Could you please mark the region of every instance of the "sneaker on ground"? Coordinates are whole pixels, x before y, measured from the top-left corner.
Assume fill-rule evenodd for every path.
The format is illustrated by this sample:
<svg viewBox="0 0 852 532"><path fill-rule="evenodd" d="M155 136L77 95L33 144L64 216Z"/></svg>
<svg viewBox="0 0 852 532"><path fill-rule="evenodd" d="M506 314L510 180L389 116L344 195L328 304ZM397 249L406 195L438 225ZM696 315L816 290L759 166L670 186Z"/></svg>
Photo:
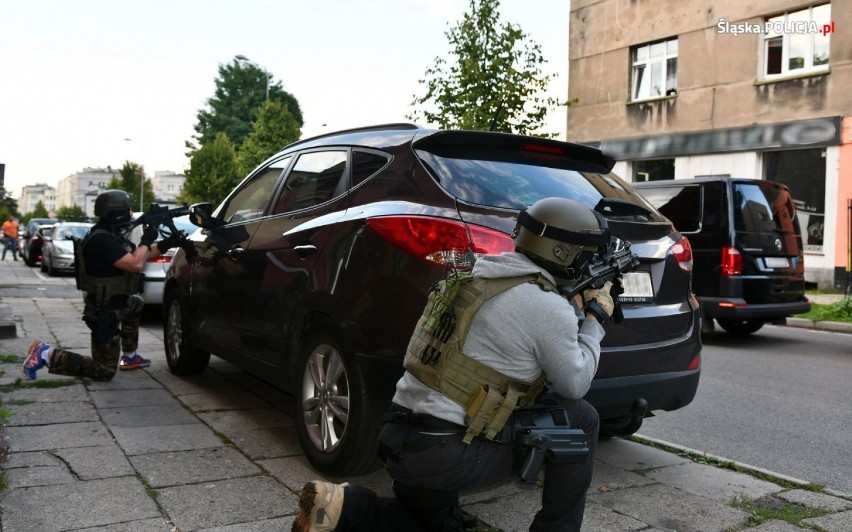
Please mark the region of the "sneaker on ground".
<svg viewBox="0 0 852 532"><path fill-rule="evenodd" d="M130 355L125 355L121 357L120 361L119 366L121 370L129 370L146 367L150 365L150 360L144 358L137 353Z"/></svg>
<svg viewBox="0 0 852 532"><path fill-rule="evenodd" d="M344 488L348 483L336 484L315 480L305 484L301 492L299 503L299 513L293 523L291 532L303 532L330 531L335 529L341 516L344 498Z"/></svg>
<svg viewBox="0 0 852 532"><path fill-rule="evenodd" d="M42 356L43 352L50 349L52 345L39 341L35 341L29 349L28 354L23 363L22 367L22 371L25 377L30 380L36 380L37 376L36 371L46 366L46 362Z"/></svg>

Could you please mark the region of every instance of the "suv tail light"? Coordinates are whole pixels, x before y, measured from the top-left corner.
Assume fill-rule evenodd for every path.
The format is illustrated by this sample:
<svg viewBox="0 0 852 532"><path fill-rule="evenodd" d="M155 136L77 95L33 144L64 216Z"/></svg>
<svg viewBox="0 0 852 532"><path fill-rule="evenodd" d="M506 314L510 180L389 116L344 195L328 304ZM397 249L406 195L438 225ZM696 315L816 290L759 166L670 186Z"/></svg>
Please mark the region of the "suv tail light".
<svg viewBox="0 0 852 532"><path fill-rule="evenodd" d="M171 262L173 257L176 252L176 248L171 248L165 253L149 259L145 262L151 263L160 264L167 264Z"/></svg>
<svg viewBox="0 0 852 532"><path fill-rule="evenodd" d="M723 247L721 251L721 261L720 268L721 274L725 276L740 275L742 272L742 257L739 251L733 247Z"/></svg>
<svg viewBox="0 0 852 532"><path fill-rule="evenodd" d="M693 256L691 246L687 237L681 235L681 238L672 246L671 251L675 258L680 268L685 272L691 272L693 267Z"/></svg>
<svg viewBox="0 0 852 532"><path fill-rule="evenodd" d="M368 227L390 243L404 251L421 259L441 266L459 269L470 269L473 264L470 251L477 255L497 253L514 250L514 245L510 237L504 233L480 226L466 224L460 221L441 218L418 216L383 216L385 217L368 218L366 222Z"/></svg>

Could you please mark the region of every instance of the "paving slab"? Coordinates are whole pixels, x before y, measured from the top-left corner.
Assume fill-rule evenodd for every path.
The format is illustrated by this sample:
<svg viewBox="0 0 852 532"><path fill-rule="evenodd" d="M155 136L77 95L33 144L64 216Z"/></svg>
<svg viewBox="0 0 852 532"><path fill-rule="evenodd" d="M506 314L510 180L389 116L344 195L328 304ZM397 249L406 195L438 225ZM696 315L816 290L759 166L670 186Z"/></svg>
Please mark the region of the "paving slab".
<svg viewBox="0 0 852 532"><path fill-rule="evenodd" d="M268 403L249 391L232 391L228 392L181 394L177 397L194 412L199 412L225 410L239 410L260 409L269 407Z"/></svg>
<svg viewBox="0 0 852 532"><path fill-rule="evenodd" d="M789 490L777 494L776 497L792 503L798 504L812 508L820 508L834 512L839 512L845 510L852 510L852 501L835 497L821 493L804 490Z"/></svg>
<svg viewBox="0 0 852 532"><path fill-rule="evenodd" d="M158 490L158 500L179 530L194 530L282 517L296 514L298 505L298 497L272 478L266 477L242 478L213 482L165 488Z"/></svg>
<svg viewBox="0 0 852 532"><path fill-rule="evenodd" d="M221 431L221 433L237 446L250 458L254 460L299 455L303 454L295 429L286 427L269 427L249 430L233 430Z"/></svg>
<svg viewBox="0 0 852 532"><path fill-rule="evenodd" d="M76 477L85 480L103 479L123 476L134 475L135 471L122 450L114 442L108 445L89 447L58 449L55 454L64 461Z"/></svg>
<svg viewBox="0 0 852 532"><path fill-rule="evenodd" d="M229 447L219 447L217 448L177 452L148 454L131 457L130 460L134 467L146 480L147 484L154 488L158 488L183 484L193 484L234 478L260 475L263 471L239 452Z"/></svg>
<svg viewBox="0 0 852 532"><path fill-rule="evenodd" d="M140 520L104 526L98 526L93 528L77 529L77 532L178 532L170 521L163 518Z"/></svg>
<svg viewBox="0 0 852 532"><path fill-rule="evenodd" d="M17 426L38 425L83 422L95 422L99 420L98 414L90 402L66 402L18 404L17 402L3 402L4 406L7 410L8 426Z"/></svg>
<svg viewBox="0 0 852 532"><path fill-rule="evenodd" d="M112 442L112 437L106 427L101 422L83 422L79 423L68 423L37 426L12 426L5 429L10 440L12 450L16 452L56 449L75 447L86 447L106 445Z"/></svg>
<svg viewBox="0 0 852 532"><path fill-rule="evenodd" d="M89 394L94 405L98 408L114 408L130 406L140 406L163 405L180 406L180 402L169 392L162 388L157 382L156 387L147 389L105 390L90 390Z"/></svg>
<svg viewBox="0 0 852 532"><path fill-rule="evenodd" d="M160 514L154 501L147 496L142 485L136 478L125 477L115 479L97 480L50 486L45 486L14 490L3 496L3 530L15 531L57 532L90 527L97 527L143 519L159 518Z"/></svg>
<svg viewBox="0 0 852 532"><path fill-rule="evenodd" d="M225 444L208 428L199 422L192 424L153 427L113 428L112 431L119 444L128 456L152 453L210 448L219 447Z"/></svg>
<svg viewBox="0 0 852 532"><path fill-rule="evenodd" d="M735 471L713 467L709 468L700 464L690 462L684 464L680 464L643 471L644 475L666 485L673 486L683 491L725 503L729 503L736 497L744 496L750 499L758 499L767 495L778 493L784 489L776 484L758 479Z"/></svg>
<svg viewBox="0 0 852 532"><path fill-rule="evenodd" d="M197 413L198 417L214 429L222 433L260 428L277 427L292 427L296 425L293 418L277 409L269 408L257 409Z"/></svg>
<svg viewBox="0 0 852 532"><path fill-rule="evenodd" d="M288 516L288 517L268 519L268 520L255 521L217 527L200 529L199 532L278 532L290 530L295 516Z"/></svg>
<svg viewBox="0 0 852 532"><path fill-rule="evenodd" d="M816 527L827 532L847 532L852 531L852 511L843 511L845 512L834 513L819 517L806 519L801 522Z"/></svg>
<svg viewBox="0 0 852 532"><path fill-rule="evenodd" d="M595 460L629 471L642 471L690 462L690 460L673 453L665 451L636 442L617 438L599 441L596 451Z"/></svg>
<svg viewBox="0 0 852 532"><path fill-rule="evenodd" d="M85 402L90 400L89 394L80 381L71 385L55 388L27 388L17 389L1 395L4 403L21 402L71 402L76 401L81 402ZM16 370L20 370L20 364L16 365ZM15 374L16 378L20 376L20 371ZM39 377L41 377L42 372L39 372Z"/></svg>
<svg viewBox="0 0 852 532"><path fill-rule="evenodd" d="M198 418L177 405L129 406L118 408L104 408L99 410L102 421L112 428L124 428L178 425L197 424Z"/></svg>
<svg viewBox="0 0 852 532"><path fill-rule="evenodd" d="M75 482L75 478L64 465L54 465L52 466L41 466L12 469L5 473L4 477L6 481L7 489L13 490L26 487L66 484Z"/></svg>

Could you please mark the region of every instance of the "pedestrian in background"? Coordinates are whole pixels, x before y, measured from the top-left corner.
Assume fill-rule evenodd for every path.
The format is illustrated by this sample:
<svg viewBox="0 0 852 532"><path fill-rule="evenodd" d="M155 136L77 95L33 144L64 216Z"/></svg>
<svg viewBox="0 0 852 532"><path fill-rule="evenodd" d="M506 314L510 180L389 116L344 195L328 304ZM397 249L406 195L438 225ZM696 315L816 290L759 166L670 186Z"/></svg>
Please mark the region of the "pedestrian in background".
<svg viewBox="0 0 852 532"><path fill-rule="evenodd" d="M47 366L49 373L90 378L96 381L112 380L118 368L128 370L149 366L150 361L137 353L140 317L145 303L139 292L141 271L146 261L179 244L179 238L176 234L153 245L159 233L156 227L145 226L139 246L134 246L121 232L131 220L134 201L125 191L108 189L96 198L94 213L99 219L79 246L75 257L78 288L84 292L84 320L91 331L91 357L60 349L38 340L32 344L23 365L24 377L35 380L37 370Z"/></svg>
<svg viewBox="0 0 852 532"><path fill-rule="evenodd" d="M9 215L6 221L2 224L3 238L3 246L2 257L0 260L5 260L5 257L8 250L11 249L14 261L17 261L19 225L17 221L12 215Z"/></svg>

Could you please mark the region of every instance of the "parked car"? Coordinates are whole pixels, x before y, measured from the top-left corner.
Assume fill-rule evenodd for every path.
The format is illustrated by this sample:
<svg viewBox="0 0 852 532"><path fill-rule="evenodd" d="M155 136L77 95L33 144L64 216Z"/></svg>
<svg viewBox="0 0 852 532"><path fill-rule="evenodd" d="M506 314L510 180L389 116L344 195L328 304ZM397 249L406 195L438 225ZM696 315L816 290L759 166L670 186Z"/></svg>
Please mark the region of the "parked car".
<svg viewBox="0 0 852 532"><path fill-rule="evenodd" d="M143 288L142 295L146 305L163 305L163 290L165 277L177 248L173 248L162 254L148 260L143 267ZM173 219L176 228L189 234L199 229L189 221L188 216L181 216ZM137 226L131 231L130 240L137 246L142 236L142 226ZM169 227L162 227L160 232L163 237L167 236L171 233ZM142 214L134 213L134 218Z"/></svg>
<svg viewBox="0 0 852 532"><path fill-rule="evenodd" d="M73 272L75 268L75 242L79 243L88 233L93 224L84 222L59 222L48 228L44 227L41 229L43 242L42 249L41 270L52 277L64 272Z"/></svg>
<svg viewBox="0 0 852 532"><path fill-rule="evenodd" d="M688 236L693 248L693 289L700 302L705 330L712 330L714 319L728 333L745 335L758 331L766 322L783 323L788 316L809 311L810 305L805 296L804 263L802 240L793 200L786 186L767 181L721 177L707 177L684 180L655 181L635 184L639 192L663 214L668 217L679 231Z"/></svg>
<svg viewBox="0 0 852 532"><path fill-rule="evenodd" d="M299 437L309 461L324 474L343 476L369 471L376 463L377 434L401 373L404 353L430 287L451 269L470 269L475 255L513 250L510 235L519 211L543 197L563 196L596 208L605 215L614 234L630 242L641 263L637 271L626 275L623 323L608 325L596 378L587 397L601 415L604 433L633 433L651 411L679 409L692 401L699 381L701 347L697 301L691 296L690 277L692 258L688 241L629 185L610 172L614 162L594 148L539 138L477 131L437 131L401 124L344 131L304 140L287 147L254 170L214 211L210 204L192 206L190 218L205 230L194 233L192 257L179 250L166 276L164 342L169 368L178 375L198 374L207 367L211 353L292 394Z"/></svg>
<svg viewBox="0 0 852 532"><path fill-rule="evenodd" d="M20 238L20 252L22 257L27 265L33 267L42 257L42 249L43 241L39 229L51 226L59 221L57 218L32 218L28 223L23 233Z"/></svg>

